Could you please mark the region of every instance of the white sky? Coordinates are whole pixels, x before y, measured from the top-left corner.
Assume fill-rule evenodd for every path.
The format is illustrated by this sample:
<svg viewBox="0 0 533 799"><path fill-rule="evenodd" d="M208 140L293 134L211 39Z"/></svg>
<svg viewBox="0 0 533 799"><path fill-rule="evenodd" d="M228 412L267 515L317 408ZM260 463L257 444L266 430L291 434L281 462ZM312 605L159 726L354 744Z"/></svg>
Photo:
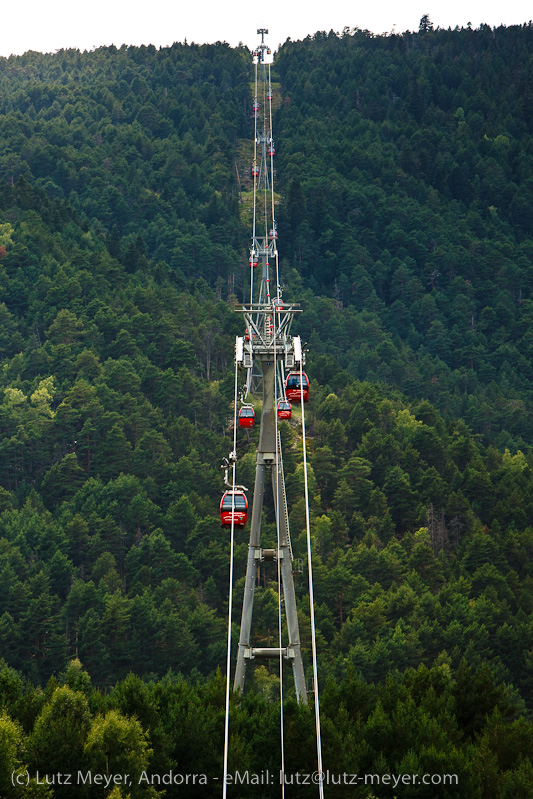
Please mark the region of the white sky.
<svg viewBox="0 0 533 799"><path fill-rule="evenodd" d="M294 3L286 0L271 0L261 8L257 2L238 0L201 0L184 2L164 0L95 0L91 3L82 3L69 0L11 0L2 8L2 35L0 39L0 55L21 54L28 50L51 52L61 48L92 49L99 46L114 44L153 44L158 47L170 45L175 41L213 42L219 40L235 45L241 41L253 48L257 42L256 28L265 26L270 31L267 41L274 49L288 38L300 39L319 30L341 31L345 26L367 29L377 33L396 31L417 30L420 18L427 13L436 27L464 27L470 21L474 28L485 22L491 26L521 24L533 18L533 6L525 0L507 0L503 3L489 3L485 0L385 0L361 3L345 0L325 0Z"/></svg>

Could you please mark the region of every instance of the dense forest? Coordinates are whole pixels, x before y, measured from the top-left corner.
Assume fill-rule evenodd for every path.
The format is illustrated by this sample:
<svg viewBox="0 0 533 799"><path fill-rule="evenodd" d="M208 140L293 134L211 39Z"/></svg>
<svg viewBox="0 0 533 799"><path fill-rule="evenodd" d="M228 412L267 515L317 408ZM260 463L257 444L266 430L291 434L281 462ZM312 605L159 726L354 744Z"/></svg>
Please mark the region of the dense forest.
<svg viewBox="0 0 533 799"><path fill-rule="evenodd" d="M277 213L284 296L303 305L297 331L307 343L311 392L307 420L324 766L331 772L457 774L458 785L334 787L335 796L491 799L533 796L533 369L533 25L437 30L382 36L352 28L283 44L274 60ZM249 233L246 204L253 132L250 51L219 43L35 53L0 60L0 797L66 797L220 796L222 768L229 537L216 518L222 486L220 462L232 446L233 346L243 321L233 310L246 295ZM261 666L250 675L246 694L232 697L230 760L231 769L279 772L279 678ZM294 555L306 563L301 417L297 411L281 428ZM296 704L287 678L285 714L286 771L314 772L314 710ZM257 632L277 628L277 586L264 572L253 606ZM45 785L35 775L76 772L131 775L127 785ZM258 429L238 432L239 480L252 485ZM310 675L309 603L304 575L295 576L306 667ZM246 531L236 534L235 631L239 617L248 545ZM172 772L209 774L209 785L161 786L142 777ZM280 795L277 784L234 789L241 797ZM265 542L274 541L275 523L266 512L262 526ZM28 768L29 785L12 784L11 774ZM294 797L316 796L316 787L291 787Z"/></svg>

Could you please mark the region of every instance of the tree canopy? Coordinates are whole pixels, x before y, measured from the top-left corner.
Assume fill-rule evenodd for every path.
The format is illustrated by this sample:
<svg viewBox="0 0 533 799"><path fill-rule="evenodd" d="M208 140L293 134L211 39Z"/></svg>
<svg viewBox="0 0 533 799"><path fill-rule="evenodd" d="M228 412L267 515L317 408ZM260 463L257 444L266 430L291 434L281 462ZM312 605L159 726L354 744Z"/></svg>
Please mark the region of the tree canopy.
<svg viewBox="0 0 533 799"><path fill-rule="evenodd" d="M418 32L378 36L353 28L283 44L274 61L277 211L284 297L303 303L297 331L307 342L311 400L306 413L318 645L326 765L332 773L457 773L460 785L416 789L416 797L528 797L531 784L533 486L531 332L533 294L531 25L435 30L426 14ZM217 520L222 460L232 446L233 341L243 330L235 306L246 292L252 122L249 51L221 44L58 51L0 59L0 650L0 792L2 796L71 797L66 786L37 784L34 774L66 769L130 774L133 784L107 786L112 799L160 795L165 786L147 775L221 771L229 538ZM279 720L277 673L257 668L244 697L232 697L232 767L279 771L272 745ZM294 555L306 562L300 412L281 426ZM294 703L286 686L287 770L313 772L313 712ZM277 625L277 585L263 564L256 594L257 635ZM244 484L252 483L258 428L238 434L238 472ZM304 578L295 579L306 670L310 669L309 602ZM236 536L236 622L246 565L247 537ZM33 780L19 792L4 776L28 768ZM261 528L265 544L275 546L275 520L266 510ZM215 784L190 786L188 796L210 796ZM79 795L102 797L102 786L87 784Z"/></svg>

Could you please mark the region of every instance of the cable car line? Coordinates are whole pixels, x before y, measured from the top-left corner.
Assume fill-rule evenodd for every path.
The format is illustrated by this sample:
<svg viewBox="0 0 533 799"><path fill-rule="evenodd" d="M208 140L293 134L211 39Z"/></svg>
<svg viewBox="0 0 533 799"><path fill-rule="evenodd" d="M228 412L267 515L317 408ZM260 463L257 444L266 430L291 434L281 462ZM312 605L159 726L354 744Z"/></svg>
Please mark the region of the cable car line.
<svg viewBox="0 0 533 799"><path fill-rule="evenodd" d="M274 381L274 386L275 430L276 454L275 462L276 474L275 482L276 490L276 498L275 502L276 516L277 564L278 623L279 659L280 715L280 744L281 766L280 772L281 778L283 799L285 795L285 763L284 730L283 687L283 657L281 592L282 588L281 569L281 560L280 556L281 550L280 515L280 470L279 466L281 450L279 433L277 408L278 402L278 383L276 374ZM274 328L273 342L274 360L277 373L276 324L276 315L274 314L273 324ZM281 475L284 471L281 467Z"/></svg>
<svg viewBox="0 0 533 799"><path fill-rule="evenodd" d="M314 593L312 563L312 554L310 524L308 479L305 420L305 406L303 372L302 362L300 362L300 398L302 418L302 431L304 478L304 491L306 515L306 529L308 572L310 614L313 670L313 687L315 710L315 725L317 749L318 774L323 775L320 717L316 644L316 634L314 604ZM320 799L324 798L324 788L322 778L318 782Z"/></svg>
<svg viewBox="0 0 533 799"><path fill-rule="evenodd" d="M312 569L305 418L305 404L309 398L309 379L304 371L305 353L299 336L291 335L292 322L301 309L293 303L283 303L279 274L278 233L275 215L274 164L275 149L272 131L272 108L273 96L270 63L266 64L264 55L271 53L264 40L265 29L258 29L262 42L253 53L255 70L253 111L254 117L252 242L249 259L250 275L249 303L235 310L244 316L245 336L236 336L233 435L233 449L223 465L226 490L220 502L221 526L231 529L230 552L230 592L228 616L223 798L227 793L231 656L231 633L235 527L244 528L250 515L250 531L240 630L233 687L235 693L244 691L246 671L258 659L277 659L279 664L281 773L281 795L285 797L285 780L284 663L291 663L297 701L307 705L308 698L302 654L292 566L293 558L283 464L282 444L279 422L292 416L292 402L300 402L302 423L303 458L314 699L318 770L322 773L322 761ZM255 646L252 633L254 595L260 563L276 561L278 604L278 646ZM237 429L254 427L256 421L253 403L247 400L256 366L261 369L263 398L256 455L255 479L250 514L245 487L236 483ZM261 543L261 523L267 475L272 481L276 533L276 549L266 548ZM246 369L246 376L238 404L238 368ZM254 289L254 271L261 265L259 285ZM283 631L282 598L287 632ZM323 798L323 784L319 780L319 797Z"/></svg>
<svg viewBox="0 0 533 799"><path fill-rule="evenodd" d="M272 216L272 230L275 248L274 253L276 274L277 296L278 300L281 300L280 284L279 279L279 273L278 250L276 245L277 233L275 218L274 174L274 157L275 151L273 143L272 132L273 128L272 121L272 100L271 77L271 66L269 63L268 68L268 78L269 88L268 101L269 105L270 139L269 149L271 180L271 196L272 206L271 210Z"/></svg>
<svg viewBox="0 0 533 799"><path fill-rule="evenodd" d="M223 768L224 772L223 789L223 797L225 799L227 792L228 758L229 746L229 719L230 685L229 676L231 668L231 638L232 616L233 592L234 546L235 523L233 511L232 516L230 538L229 594L228 605L228 622L226 668L226 672L228 676L226 681L225 706L224 749L224 753ZM236 487L236 453L237 431L237 399L238 377L238 363L236 358L235 363L234 406L233 447L232 455L234 456L232 466L232 495L234 500ZM227 471L225 477L227 481Z"/></svg>

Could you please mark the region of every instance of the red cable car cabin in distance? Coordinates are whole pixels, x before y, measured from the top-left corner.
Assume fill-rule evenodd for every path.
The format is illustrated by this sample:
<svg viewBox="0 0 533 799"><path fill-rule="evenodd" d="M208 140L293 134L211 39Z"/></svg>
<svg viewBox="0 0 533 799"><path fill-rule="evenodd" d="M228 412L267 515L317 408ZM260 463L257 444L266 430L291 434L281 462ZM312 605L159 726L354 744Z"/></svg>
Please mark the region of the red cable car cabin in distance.
<svg viewBox="0 0 533 799"><path fill-rule="evenodd" d="M220 504L220 509L221 527L231 527L232 518L235 526L243 527L246 525L248 516L248 503L246 495L243 491L237 491L228 490L223 495Z"/></svg>
<svg viewBox="0 0 533 799"><path fill-rule="evenodd" d="M291 418L292 411L292 407L290 402L286 400L281 400L278 404L277 411L278 419L284 420Z"/></svg>
<svg viewBox="0 0 533 799"><path fill-rule="evenodd" d="M306 373L295 372L291 372L287 375L286 382L286 390L285 392L287 400L300 402L302 394L304 402L307 402L309 397L309 380ZM299 380L301 376L302 381Z"/></svg>
<svg viewBox="0 0 533 799"><path fill-rule="evenodd" d="M254 426L255 422L255 412L253 406L244 406L239 409L238 420L239 426L245 428L250 428Z"/></svg>

